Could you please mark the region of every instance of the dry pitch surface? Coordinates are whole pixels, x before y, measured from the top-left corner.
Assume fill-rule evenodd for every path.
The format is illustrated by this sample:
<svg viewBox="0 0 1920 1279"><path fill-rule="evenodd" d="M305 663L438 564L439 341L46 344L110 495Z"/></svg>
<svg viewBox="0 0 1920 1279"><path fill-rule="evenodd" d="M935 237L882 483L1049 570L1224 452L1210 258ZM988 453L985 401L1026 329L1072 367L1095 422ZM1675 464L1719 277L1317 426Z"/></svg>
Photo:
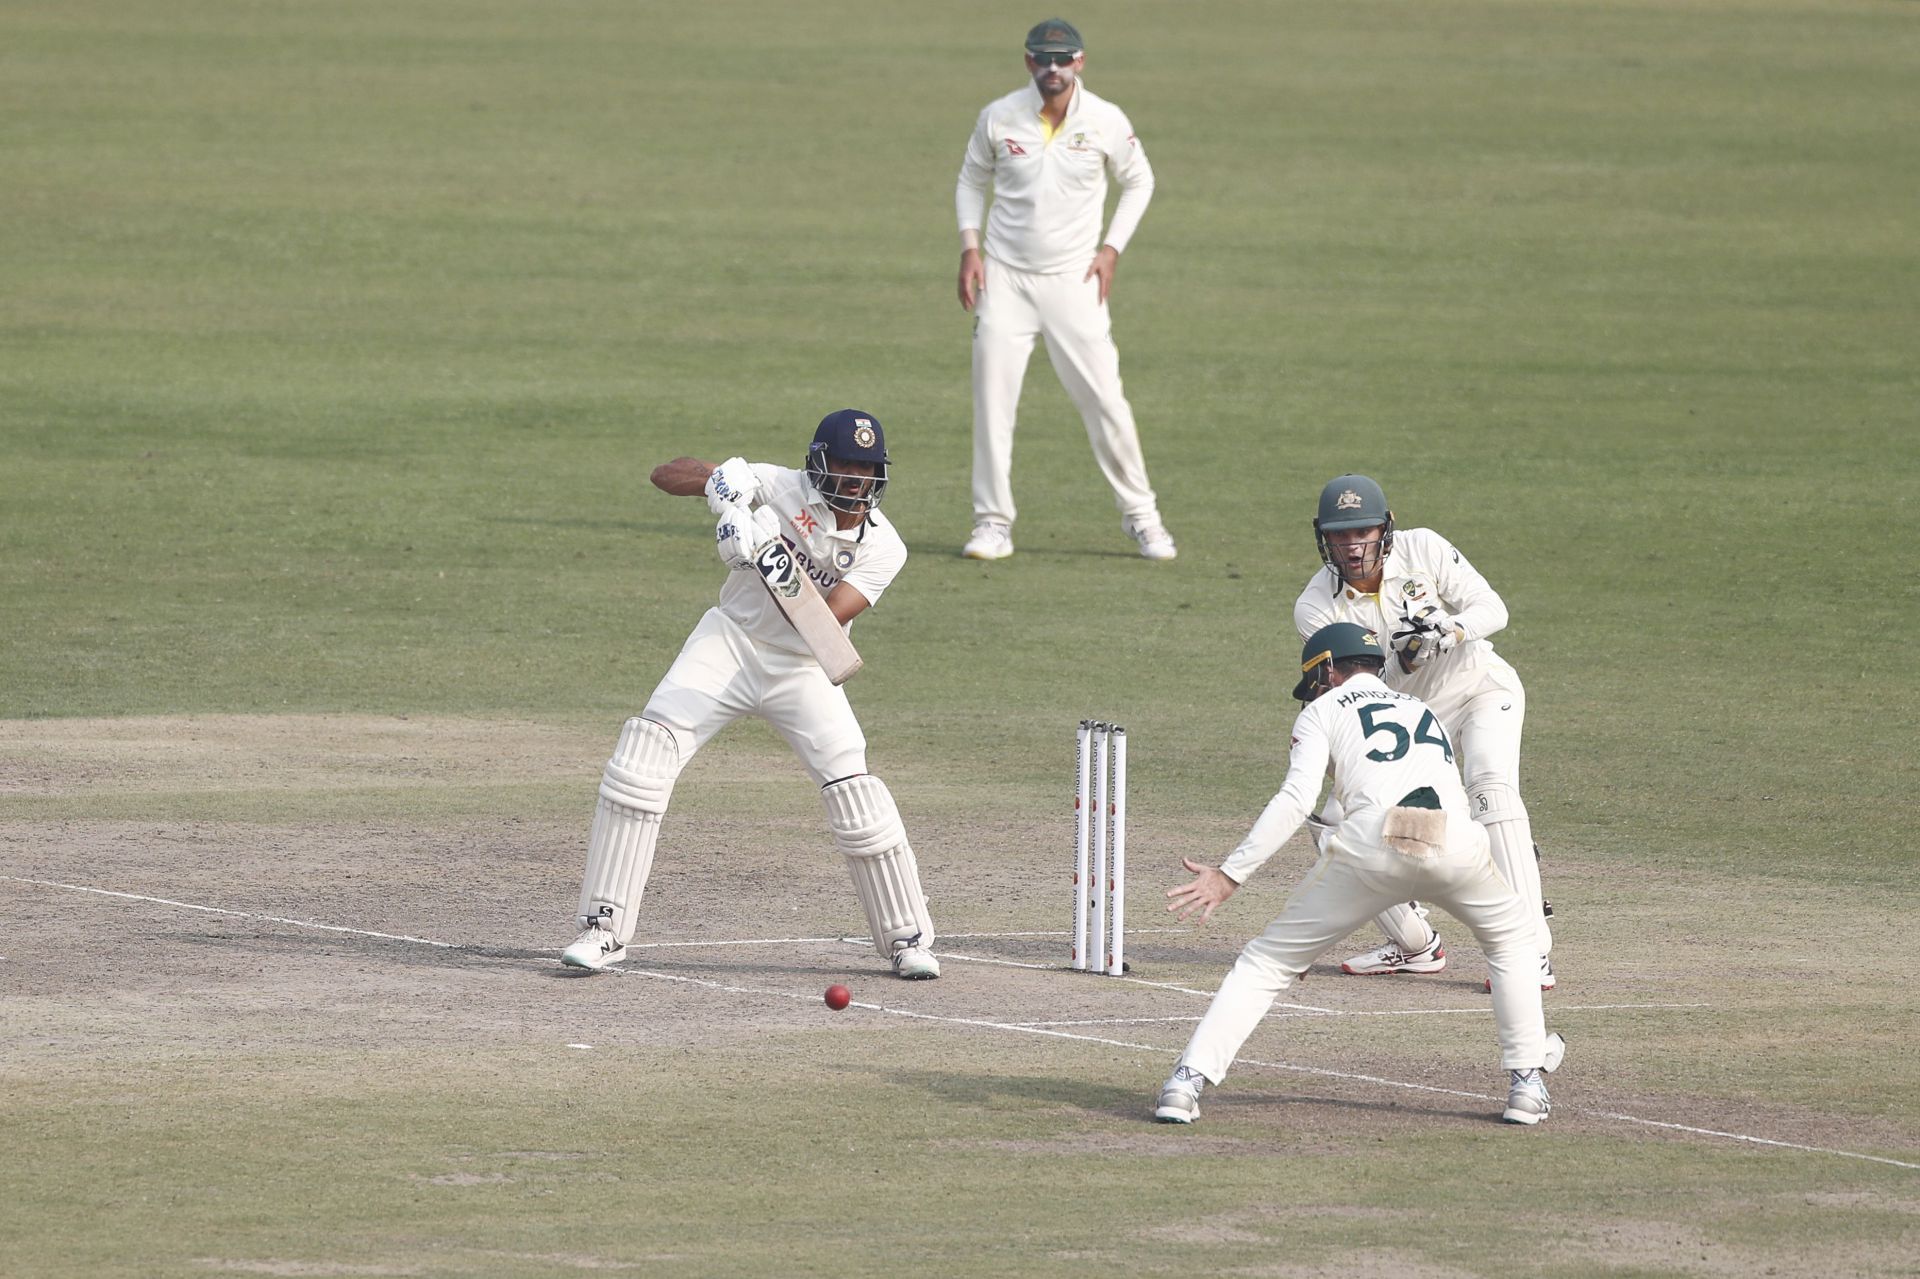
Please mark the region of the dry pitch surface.
<svg viewBox="0 0 1920 1279"><path fill-rule="evenodd" d="M1500 1097L1479 955L1462 944L1444 976L1363 980L1337 976L1331 953L1262 1027L1191 1133L1146 1124L1148 1100L1241 940L1276 910L1292 871L1280 859L1207 930L1159 929L1155 900L1177 855L1215 856L1238 829L1173 832L1136 817L1133 977L1117 981L1063 972L1062 832L1042 820L985 823L952 814L913 821L943 934L940 982L894 982L861 942L858 909L800 779L769 741L724 738L687 773L666 829L640 941L622 973L583 978L560 970L602 740L543 724L344 717L197 717L0 724L0 970L6 1026L0 1069L27 1095L67 1102L114 1078L235 1063L312 1062L339 1096L390 1084L395 1055L641 1057L710 1081L768 1072L800 1081L889 1061L936 1105L1007 1076L1027 1098L1080 1111L1091 1126L1069 1137L1030 1138L1014 1110L987 1155L1221 1154L1278 1129L1290 1155L1338 1154L1425 1133L1486 1132L1520 1141L1575 1135L1741 1149L1809 1163L1808 1193L1908 1224L1920 1213L1920 1180L1902 1194L1828 1186L1829 1167L1920 1171L1920 1132L1858 1093L1796 1076L1787 1050L1778 1090L1715 1075L1715 1063L1781 1048L1793 1027L1754 1028L1752 1013L1796 985L1811 1000L1831 954L1877 945L1895 922L1837 890L1791 886L1745 905L1774 917L1767 949L1734 957L1714 932L1725 906L1703 882L1630 883L1574 857L1555 860L1547 882L1563 913L1550 1021L1573 1041L1549 1127L1529 1136L1494 1124ZM1676 1273L1736 1273L1761 1260L1778 1274L1900 1273L1912 1228L1832 1246L1741 1248L1597 1220L1565 1246L1569 1257L1671 1262L1672 1247L1697 1258ZM1867 972L1846 991L1851 1004L1885 1001L1893 1024L1832 1046L1865 1060L1899 1045L1907 1000L1893 974ZM514 1180L454 1141L441 1186ZM1244 1229L1202 1216L1152 1229L1229 1246ZM793 801L745 822L734 815L764 787ZM855 1007L834 1015L819 996L835 980L853 987ZM297 1093L301 1071L245 1065ZM409 820L422 794L443 796L445 810ZM1060 1072L1060 1089L1035 1093L1034 1073ZM203 806L246 817L195 820ZM1848 1034L1809 1020L1808 1035Z"/></svg>

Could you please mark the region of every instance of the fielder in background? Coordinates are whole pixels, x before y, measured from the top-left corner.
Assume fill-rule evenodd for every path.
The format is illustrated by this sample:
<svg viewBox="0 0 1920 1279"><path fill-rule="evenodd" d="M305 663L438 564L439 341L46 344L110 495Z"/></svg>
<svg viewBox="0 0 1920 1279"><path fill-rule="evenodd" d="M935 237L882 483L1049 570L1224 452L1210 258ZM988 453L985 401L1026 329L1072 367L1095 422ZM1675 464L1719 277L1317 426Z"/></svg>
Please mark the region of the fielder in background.
<svg viewBox="0 0 1920 1279"><path fill-rule="evenodd" d="M970 558L993 561L1013 554L1011 456L1020 390L1036 336L1044 336L1052 365L1085 424L1096 460L1115 494L1125 529L1148 560L1172 560L1177 548L1163 525L1145 467L1133 414L1122 387L1107 305L1117 264L1151 199L1153 172L1125 114L1079 82L1086 58L1078 30L1063 20L1049 19L1028 32L1025 63L1032 82L988 105L980 114L964 155L955 195L962 252L958 280L959 304L975 314L972 360L974 419L973 501L975 526L961 553ZM1122 189L1104 240L1101 231L1109 170ZM988 184L993 186L991 214L986 216Z"/></svg>
<svg viewBox="0 0 1920 1279"><path fill-rule="evenodd" d="M1526 702L1524 686L1512 666L1495 652L1488 638L1508 625L1508 609L1489 583L1448 540L1428 528L1397 530L1381 486L1367 476L1338 476L1323 488L1313 529L1325 569L1312 578L1295 603L1294 620L1303 640L1329 623L1347 621L1391 637L1394 656L1384 675L1389 686L1418 696L1432 707L1457 750L1473 819L1485 827L1495 868L1535 911L1542 989L1553 989L1552 940L1529 817L1519 791L1520 752ZM1345 961L1340 969L1347 974L1438 973L1447 966L1444 945L1417 902L1400 902L1380 914L1377 922L1389 938L1386 944ZM1329 808L1322 817L1337 823L1339 810Z"/></svg>
<svg viewBox="0 0 1920 1279"><path fill-rule="evenodd" d="M1205 1082L1219 1083L1254 1027L1313 960L1390 902L1415 895L1437 902L1469 926L1486 952L1492 977L1493 1005L1509 1088L1503 1120L1536 1125L1551 1112L1543 1074L1560 1064L1565 1042L1544 1028L1533 911L1494 869L1485 828L1471 818L1449 738L1434 711L1415 696L1391 689L1379 678L1389 658L1376 633L1348 622L1317 629L1305 645L1296 697L1306 703L1294 721L1287 778L1246 837L1219 868L1182 859L1196 879L1168 891L1169 909L1184 920L1197 912L1202 923L1297 830L1307 816L1330 766L1342 817L1323 839L1319 859L1267 929L1243 948L1158 1097L1155 1117L1159 1122L1192 1123Z"/></svg>
<svg viewBox="0 0 1920 1279"><path fill-rule="evenodd" d="M707 610L639 715L627 721L603 775L578 912L580 933L561 955L566 966L596 971L625 957L675 778L699 748L724 726L746 715L764 717L787 740L821 791L834 843L843 852L876 947L902 979L935 979L934 932L913 851L887 785L867 771L866 741L843 690L834 685L767 591L756 568L778 538L821 592L843 626L878 600L906 561L904 541L878 511L890 468L881 425L872 415L851 408L830 414L818 426L801 471L731 458L717 466L685 456L655 468L651 482L669 495L704 496L718 518L718 551L730 570L716 607Z"/></svg>

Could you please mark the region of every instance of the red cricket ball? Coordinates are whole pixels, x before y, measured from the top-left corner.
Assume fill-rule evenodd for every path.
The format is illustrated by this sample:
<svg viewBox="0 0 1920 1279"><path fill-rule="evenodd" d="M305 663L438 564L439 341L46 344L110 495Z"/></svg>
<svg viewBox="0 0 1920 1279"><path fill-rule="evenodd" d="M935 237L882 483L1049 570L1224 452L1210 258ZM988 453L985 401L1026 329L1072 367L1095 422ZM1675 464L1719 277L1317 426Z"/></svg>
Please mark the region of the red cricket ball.
<svg viewBox="0 0 1920 1279"><path fill-rule="evenodd" d="M851 992L845 985L835 984L829 986L824 993L824 1001L829 1008L837 1011L847 1008L851 1001Z"/></svg>

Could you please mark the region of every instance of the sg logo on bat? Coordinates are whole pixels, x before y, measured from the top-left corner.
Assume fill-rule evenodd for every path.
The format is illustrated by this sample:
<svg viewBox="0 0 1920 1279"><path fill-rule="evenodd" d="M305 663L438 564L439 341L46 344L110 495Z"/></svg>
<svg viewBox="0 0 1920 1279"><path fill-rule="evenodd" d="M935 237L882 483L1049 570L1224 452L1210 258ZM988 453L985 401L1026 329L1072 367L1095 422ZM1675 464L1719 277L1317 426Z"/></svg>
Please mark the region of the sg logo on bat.
<svg viewBox="0 0 1920 1279"><path fill-rule="evenodd" d="M794 560L788 548L776 538L761 548L755 559L754 567L763 577L771 589L784 598L795 599L800 593L800 577Z"/></svg>

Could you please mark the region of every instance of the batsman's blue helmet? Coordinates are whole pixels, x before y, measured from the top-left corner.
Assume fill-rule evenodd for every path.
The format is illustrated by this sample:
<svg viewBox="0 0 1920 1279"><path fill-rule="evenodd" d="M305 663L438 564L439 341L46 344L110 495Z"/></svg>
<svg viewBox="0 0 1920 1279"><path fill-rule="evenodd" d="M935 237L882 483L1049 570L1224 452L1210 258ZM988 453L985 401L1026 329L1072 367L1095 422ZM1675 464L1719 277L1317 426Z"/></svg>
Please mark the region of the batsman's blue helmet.
<svg viewBox="0 0 1920 1279"><path fill-rule="evenodd" d="M805 470L816 489L833 508L853 512L878 507L887 485L890 462L880 421L870 413L852 408L832 412L820 421L807 452ZM831 464L836 461L870 462L875 468L872 478L840 473Z"/></svg>

